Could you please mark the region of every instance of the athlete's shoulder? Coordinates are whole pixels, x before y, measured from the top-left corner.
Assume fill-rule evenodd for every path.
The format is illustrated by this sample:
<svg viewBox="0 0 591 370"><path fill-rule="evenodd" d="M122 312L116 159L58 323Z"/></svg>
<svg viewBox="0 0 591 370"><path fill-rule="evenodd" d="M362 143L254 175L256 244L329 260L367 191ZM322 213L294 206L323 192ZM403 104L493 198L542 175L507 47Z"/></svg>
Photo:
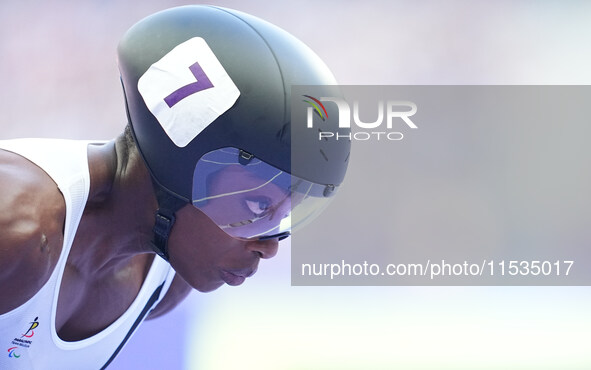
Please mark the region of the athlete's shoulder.
<svg viewBox="0 0 591 370"><path fill-rule="evenodd" d="M43 285L49 278L58 260L62 247L65 204L62 196L53 180L40 168L21 156L0 149L0 283L3 288L0 292L0 314L10 311L30 299Z"/></svg>

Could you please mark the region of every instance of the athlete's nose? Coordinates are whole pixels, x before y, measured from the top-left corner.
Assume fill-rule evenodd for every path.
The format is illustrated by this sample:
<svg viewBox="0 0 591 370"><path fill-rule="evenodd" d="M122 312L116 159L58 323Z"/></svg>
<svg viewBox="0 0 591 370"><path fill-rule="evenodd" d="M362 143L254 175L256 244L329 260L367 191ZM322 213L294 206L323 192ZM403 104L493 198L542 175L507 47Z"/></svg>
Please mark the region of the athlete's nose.
<svg viewBox="0 0 591 370"><path fill-rule="evenodd" d="M256 240L247 242L247 249L251 251L255 252L261 257L259 258L268 259L274 257L278 251L278 241L277 237L272 239L260 240Z"/></svg>

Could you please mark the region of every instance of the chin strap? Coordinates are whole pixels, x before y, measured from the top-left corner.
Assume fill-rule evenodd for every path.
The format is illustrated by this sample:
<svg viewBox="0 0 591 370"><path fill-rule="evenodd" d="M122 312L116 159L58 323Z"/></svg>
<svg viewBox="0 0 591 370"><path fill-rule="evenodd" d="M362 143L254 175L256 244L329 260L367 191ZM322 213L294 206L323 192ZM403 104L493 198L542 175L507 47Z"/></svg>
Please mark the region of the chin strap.
<svg viewBox="0 0 591 370"><path fill-rule="evenodd" d="M154 187L159 207L155 215L155 224L153 230L153 239L151 243L152 247L157 254L165 260L169 261L168 249L167 242L176 219L175 212L187 204L187 200L180 199L170 193L154 182Z"/></svg>

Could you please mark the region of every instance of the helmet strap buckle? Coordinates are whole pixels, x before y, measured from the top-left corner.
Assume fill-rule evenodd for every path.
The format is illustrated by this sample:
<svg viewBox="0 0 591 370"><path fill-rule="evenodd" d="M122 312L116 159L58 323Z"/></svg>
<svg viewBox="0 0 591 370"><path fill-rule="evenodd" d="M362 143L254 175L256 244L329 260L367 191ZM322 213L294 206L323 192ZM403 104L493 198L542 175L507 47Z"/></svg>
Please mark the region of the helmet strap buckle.
<svg viewBox="0 0 591 370"><path fill-rule="evenodd" d="M154 250L159 256L168 261L169 258L167 245L168 241L171 231L176 219L174 213L166 209L159 208L156 212L155 217L155 224L153 229L154 237L151 244Z"/></svg>
<svg viewBox="0 0 591 370"><path fill-rule="evenodd" d="M158 203L158 208L155 214L155 223L153 229L153 240L151 241L151 245L154 251L167 262L169 260L168 247L168 240L175 222L176 221L175 212L188 203L188 202L173 195L164 189L153 179L153 183Z"/></svg>

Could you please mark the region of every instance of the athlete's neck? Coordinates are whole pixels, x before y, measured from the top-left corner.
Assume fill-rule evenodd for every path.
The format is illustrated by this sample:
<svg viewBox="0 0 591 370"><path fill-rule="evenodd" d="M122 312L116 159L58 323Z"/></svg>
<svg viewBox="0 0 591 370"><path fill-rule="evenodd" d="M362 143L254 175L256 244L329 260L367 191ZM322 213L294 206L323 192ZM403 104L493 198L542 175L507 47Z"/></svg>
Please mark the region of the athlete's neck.
<svg viewBox="0 0 591 370"><path fill-rule="evenodd" d="M72 261L85 273L99 273L104 270L115 269L121 264L127 263L131 257L152 252L149 243L152 237L152 228L154 224L154 216L157 204L148 170L137 150L129 149L122 135L115 140L102 145L90 145L88 150L90 177L91 182L89 196L72 251Z"/></svg>

